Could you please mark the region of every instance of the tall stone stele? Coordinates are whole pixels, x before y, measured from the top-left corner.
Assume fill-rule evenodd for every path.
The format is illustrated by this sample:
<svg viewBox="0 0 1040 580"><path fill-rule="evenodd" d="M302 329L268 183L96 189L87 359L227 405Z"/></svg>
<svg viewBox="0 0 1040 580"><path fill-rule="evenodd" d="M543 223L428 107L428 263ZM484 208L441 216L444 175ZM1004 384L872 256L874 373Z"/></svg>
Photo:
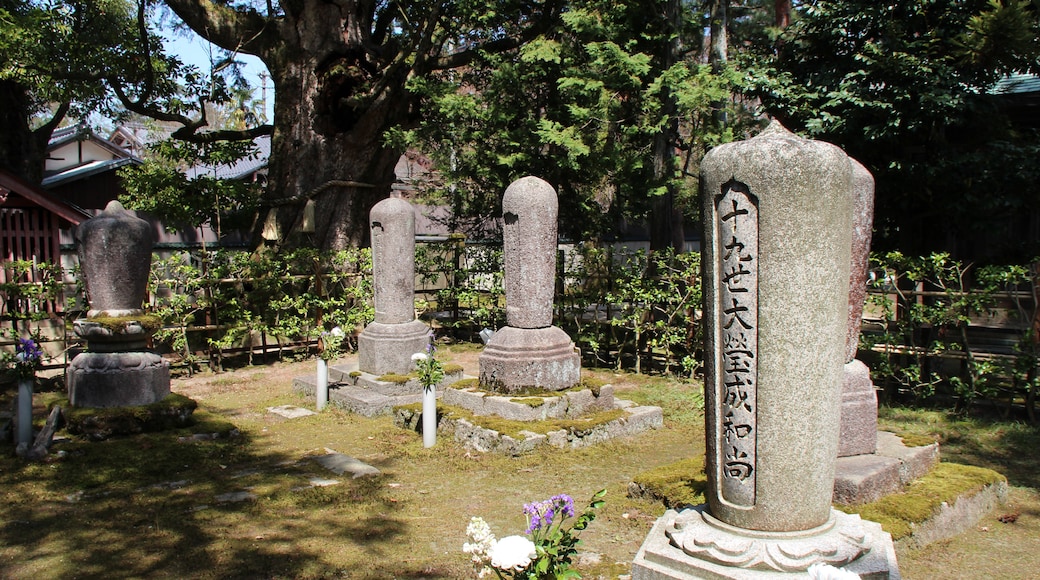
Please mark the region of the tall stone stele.
<svg viewBox="0 0 1040 580"><path fill-rule="evenodd" d="M552 186L539 178L528 176L513 182L503 195L503 255L507 326L500 329L491 337L479 358L479 382L484 389L506 393L517 393L528 389L561 390L574 386L580 381L580 355L570 337L561 329L552 325L556 269L558 218L558 197Z"/></svg>
<svg viewBox="0 0 1040 580"><path fill-rule="evenodd" d="M140 406L158 402L170 394L170 376L168 363L159 356L146 350L147 341L160 324L158 317L144 313L142 308L146 296L154 236L151 225L123 208L119 202L112 200L101 213L79 225L74 233L90 308L86 318L74 321L74 332L87 341L87 349L71 361L67 375L70 403L76 407Z"/></svg>
<svg viewBox="0 0 1040 580"><path fill-rule="evenodd" d="M703 271L705 339L705 384L707 504L680 512L670 511L658 521L633 563L633 579L804 577L809 566L818 563L847 568L866 577L898 577L891 537L876 524L831 508L838 443L842 376L845 361L852 217L852 168L849 158L834 145L799 138L775 122L754 139L718 147L705 156L701 169L704 230Z"/></svg>
<svg viewBox="0 0 1040 580"><path fill-rule="evenodd" d="M426 351L429 328L415 317L414 297L415 277L415 212L413 206L405 200L392 197L378 202L370 211L370 218L375 319L363 330L358 339L359 371L379 375L390 373L408 374L414 368L413 354Z"/></svg>
<svg viewBox="0 0 1040 580"><path fill-rule="evenodd" d="M857 161L850 159L853 172L853 220L845 365L843 369L840 430L838 457L845 457L875 453L877 446L877 398L867 365L856 359L862 318L866 296L874 207L874 180L869 171Z"/></svg>

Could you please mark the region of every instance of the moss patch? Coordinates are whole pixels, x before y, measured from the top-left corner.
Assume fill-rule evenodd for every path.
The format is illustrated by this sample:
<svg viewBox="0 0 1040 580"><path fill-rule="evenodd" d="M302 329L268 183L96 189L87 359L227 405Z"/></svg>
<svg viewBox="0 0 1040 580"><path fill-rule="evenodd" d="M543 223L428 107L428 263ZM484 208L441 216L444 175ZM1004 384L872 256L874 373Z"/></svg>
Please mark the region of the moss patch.
<svg viewBox="0 0 1040 580"><path fill-rule="evenodd" d="M162 320L159 316L153 315L137 315L135 316L112 317L102 316L86 319L90 322L95 323L117 334L126 332L127 325L133 322L138 323L148 334L152 334L162 328Z"/></svg>
<svg viewBox="0 0 1040 580"><path fill-rule="evenodd" d="M894 494L868 504L857 506L834 506L847 513L856 513L865 519L877 522L896 540L910 535L914 527L924 522L937 513L943 502L952 504L963 495L975 493L989 485L1006 480L1003 475L988 469L951 463L940 463L928 474L912 483L904 493Z"/></svg>
<svg viewBox="0 0 1040 580"><path fill-rule="evenodd" d="M463 373L464 367L460 365L452 363L443 364L442 368L443 372L448 375L455 374L459 374Z"/></svg>
<svg viewBox="0 0 1040 580"><path fill-rule="evenodd" d="M451 387L460 390L479 387L479 379L475 378L466 378L452 383Z"/></svg>
<svg viewBox="0 0 1040 580"><path fill-rule="evenodd" d="M578 391L587 389L591 391L595 397L599 397L601 388L607 384L607 381L591 376L582 376L581 380L578 385L575 386L568 390Z"/></svg>
<svg viewBox="0 0 1040 580"><path fill-rule="evenodd" d="M578 436L582 436L601 426L621 418L624 414L623 409L615 409L588 414L576 419L549 419L541 421L519 421L506 419L496 416L476 416L465 408L437 403L437 416L452 419L463 419L472 424L495 431L502 435L524 440L525 436L520 432L528 432L545 435L550 432L563 430ZM419 415L422 410L421 402L408 405L400 406L394 409L403 409Z"/></svg>
<svg viewBox="0 0 1040 580"><path fill-rule="evenodd" d="M377 377L377 381L401 384L407 383L412 377L408 375L403 375L395 373L388 373L381 376Z"/></svg>
<svg viewBox="0 0 1040 580"><path fill-rule="evenodd" d="M542 407L545 403L545 399L541 397L524 397L520 398L514 398L510 399L510 402L526 405L533 408Z"/></svg>
<svg viewBox="0 0 1040 580"><path fill-rule="evenodd" d="M72 434L83 435L95 440L102 440L114 435L124 435L159 431L184 427L193 424L192 416L197 407L197 402L180 394L172 393L165 398L151 405L101 408L76 408L70 406L67 399L55 399L49 404L62 406L68 430Z"/></svg>
<svg viewBox="0 0 1040 580"><path fill-rule="evenodd" d="M705 492L707 488L707 480L704 471L704 457L700 456L665 465L637 475L633 478L641 496L663 502L666 507L676 509L705 503Z"/></svg>

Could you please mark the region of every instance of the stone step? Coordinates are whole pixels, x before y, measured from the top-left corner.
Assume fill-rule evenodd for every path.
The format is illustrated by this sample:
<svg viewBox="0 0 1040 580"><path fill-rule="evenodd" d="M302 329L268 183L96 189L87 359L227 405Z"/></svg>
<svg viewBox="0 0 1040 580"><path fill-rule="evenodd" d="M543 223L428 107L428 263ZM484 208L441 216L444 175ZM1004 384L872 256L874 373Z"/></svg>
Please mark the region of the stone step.
<svg viewBox="0 0 1040 580"><path fill-rule="evenodd" d="M578 448L600 443L617 437L634 435L647 430L663 427L663 413L661 407L649 406L635 406L628 401L618 400L618 408L624 409L625 415L613 421L593 427L583 432L554 431L544 434L522 431L523 438L519 439L476 425L465 419L441 418L438 422L438 432L452 435L455 440L472 449L483 452L491 451L516 456L529 452L543 445L549 445L559 448ZM417 431L420 427L421 413L399 408L393 418L399 427Z"/></svg>
<svg viewBox="0 0 1040 580"><path fill-rule="evenodd" d="M892 433L879 431L877 439L877 453L838 458L836 464L833 502L845 505L857 505L869 503L887 495L900 491L912 481L926 474L939 460L939 448L937 442L927 446L911 447L906 446L899 437Z"/></svg>
<svg viewBox="0 0 1040 580"><path fill-rule="evenodd" d="M443 399L445 404L463 407L478 416L493 415L516 421L537 421L549 419L577 417L588 413L615 409L614 387L608 384L601 387L594 393L590 388L577 391L562 391L553 396L500 395L475 388L456 389L450 387L445 389Z"/></svg>
<svg viewBox="0 0 1040 580"><path fill-rule="evenodd" d="M379 380L376 376L358 371L356 363L329 366L329 402L346 410L368 417L391 413L393 407L421 402L422 386L416 378L403 383L397 383ZM293 390L311 399L315 398L317 383L316 374L293 378ZM444 380L436 388L438 398L442 394L445 387L466 377L460 372L446 375Z"/></svg>

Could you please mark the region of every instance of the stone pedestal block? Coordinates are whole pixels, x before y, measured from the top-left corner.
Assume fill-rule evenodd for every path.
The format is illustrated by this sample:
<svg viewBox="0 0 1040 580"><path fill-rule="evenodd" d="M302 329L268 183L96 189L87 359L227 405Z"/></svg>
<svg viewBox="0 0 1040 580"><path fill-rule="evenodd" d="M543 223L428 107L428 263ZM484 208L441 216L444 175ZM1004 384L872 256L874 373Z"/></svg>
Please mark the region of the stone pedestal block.
<svg viewBox="0 0 1040 580"><path fill-rule="evenodd" d="M425 353L429 338L429 327L418 319L413 321L399 324L370 323L358 337L358 350L359 370L376 375L391 373L406 374L415 369L411 356L416 353Z"/></svg>
<svg viewBox="0 0 1040 580"><path fill-rule="evenodd" d="M159 401L170 395L170 375L168 363L156 354L147 352L86 352L76 356L69 365L67 377L70 403L74 407L90 407L95 408L148 405Z"/></svg>
<svg viewBox="0 0 1040 580"><path fill-rule="evenodd" d="M900 579L891 536L882 530L879 524L833 510L825 524L813 529L795 532L757 532L727 525L708 514L705 505L680 512L670 510L659 519L637 554L632 567L632 580L692 579L697 578L754 580L761 579L805 578L808 567L816 563L824 563L856 573L865 579Z"/></svg>
<svg viewBox="0 0 1040 580"><path fill-rule="evenodd" d="M843 379L841 411L841 427L839 441L838 457L846 457L865 454L873 454L877 447L877 399L873 384L870 379L868 367L858 359L845 364Z"/></svg>
<svg viewBox="0 0 1040 580"><path fill-rule="evenodd" d="M580 355L570 338L563 330L553 326L535 329L527 329L508 326L501 329L492 336L478 360L480 369L480 383L483 388L497 392L512 393L532 388L551 390L562 390L573 386L580 382Z"/></svg>

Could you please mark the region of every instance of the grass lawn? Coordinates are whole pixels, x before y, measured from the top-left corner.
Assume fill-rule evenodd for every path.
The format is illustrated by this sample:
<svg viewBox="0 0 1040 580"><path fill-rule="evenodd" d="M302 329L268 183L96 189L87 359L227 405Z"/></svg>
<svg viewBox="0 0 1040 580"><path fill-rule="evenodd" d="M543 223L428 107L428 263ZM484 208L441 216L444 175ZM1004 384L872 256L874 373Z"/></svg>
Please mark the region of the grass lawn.
<svg viewBox="0 0 1040 580"><path fill-rule="evenodd" d="M313 361L237 369L233 372L174 380L173 390L199 401L200 424L187 430L114 438L97 444L70 437L55 444L50 461L28 464L6 452L0 459L0 578L325 578L472 578L471 566L461 548L470 516L483 516L498 537L524 532L523 504L567 492L582 506L597 490L607 488L606 503L582 538L580 570L586 578L614 578L629 571L629 564L664 506L657 502L626 497L633 477L650 469L703 455L704 443L699 384L603 371L586 372L616 385L619 397L665 408L665 428L579 450L544 449L518 458L469 451L444 436L433 449L423 449L420 435L395 427L389 417L365 418L331 408L321 414L289 420L266 411L280 405L314 406L291 391L291 378L314 372ZM885 410L881 423L941 439L944 459L989 467L1009 476L1012 503L963 536L898 556L905 578L1032 578L1040 561L1040 482L1036 462L1040 438L1035 427L956 420L940 413ZM355 479L330 473L312 459L329 451L344 453L378 468L382 475ZM476 374L474 346L442 348L440 355ZM231 424L238 430L234 437L192 437L192 433L225 432ZM1018 514L1013 523L999 523L998 515ZM37 413L42 419L44 394L39 395ZM10 392L0 402L9 405Z"/></svg>

